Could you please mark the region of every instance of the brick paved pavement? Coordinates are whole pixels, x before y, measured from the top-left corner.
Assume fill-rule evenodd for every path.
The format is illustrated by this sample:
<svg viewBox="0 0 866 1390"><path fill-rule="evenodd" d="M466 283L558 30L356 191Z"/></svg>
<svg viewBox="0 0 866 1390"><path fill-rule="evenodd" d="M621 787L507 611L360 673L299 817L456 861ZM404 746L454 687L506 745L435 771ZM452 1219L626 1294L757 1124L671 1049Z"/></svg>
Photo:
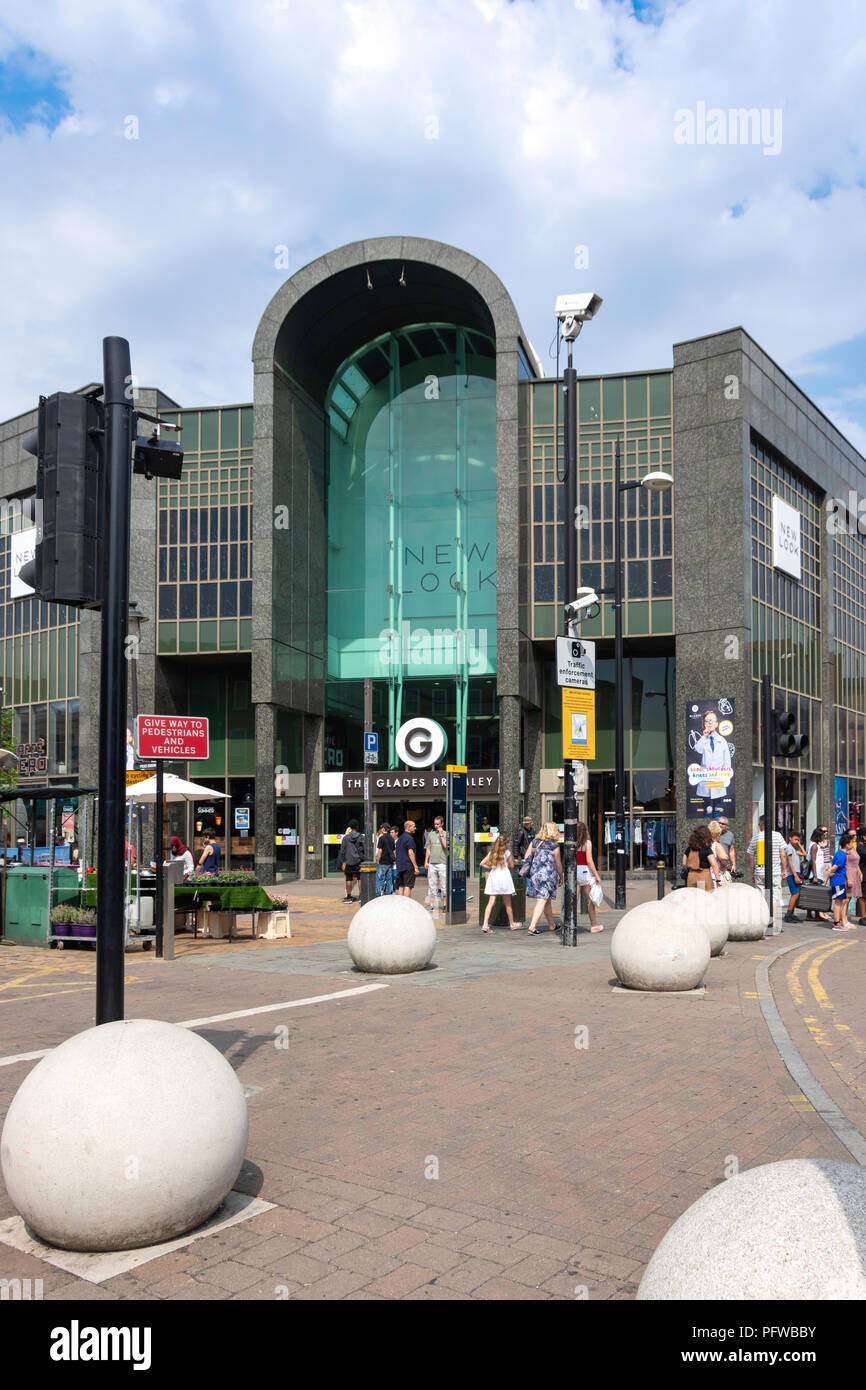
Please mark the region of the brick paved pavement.
<svg viewBox="0 0 866 1390"><path fill-rule="evenodd" d="M42 1277L47 1298L146 1299L630 1299L654 1247L672 1222L700 1194L723 1179L734 1156L740 1168L794 1156L850 1158L816 1112L805 1106L771 1041L756 998L754 967L779 948L803 940L803 949L779 958L770 976L776 1000L798 1048L845 1113L863 1130L866 1017L860 987L864 948L811 926L791 927L780 940L730 944L725 958L710 963L705 997L612 994L607 932L565 949L557 936L454 928L442 934L433 969L413 977L391 978L386 990L210 1025L198 1030L228 1057L244 1083L259 1088L249 1097L251 1143L238 1186L275 1204L275 1209L95 1287L0 1245L0 1276ZM345 947L329 942L194 954L167 964L140 953L128 956L127 1014L175 1021L349 989L366 980L351 970ZM52 973L22 981L37 954L0 947L0 1055L49 1046L92 1022L92 983L78 953L37 953ZM2 1112L32 1062L0 1068ZM814 948L831 951L814 977L826 1000L811 987L812 953L790 980L794 961ZM289 1049L278 1047L275 1028L288 1026ZM12 1213L0 1194L0 1219Z"/></svg>

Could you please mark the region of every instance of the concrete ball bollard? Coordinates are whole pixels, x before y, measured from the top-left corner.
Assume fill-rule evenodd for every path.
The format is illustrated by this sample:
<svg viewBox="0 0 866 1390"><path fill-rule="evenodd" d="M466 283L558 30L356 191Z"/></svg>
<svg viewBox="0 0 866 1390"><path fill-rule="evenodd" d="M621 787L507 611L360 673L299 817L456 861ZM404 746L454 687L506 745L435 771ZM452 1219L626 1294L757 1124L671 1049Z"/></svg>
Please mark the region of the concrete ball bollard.
<svg viewBox="0 0 866 1390"><path fill-rule="evenodd" d="M672 921L693 921L707 932L710 942L711 957L718 957L728 939L728 926L727 915L718 902L719 891L710 892L692 886L673 891L662 900Z"/></svg>
<svg viewBox="0 0 866 1390"><path fill-rule="evenodd" d="M189 1029L155 1020L126 1020L94 1027L67 1040L42 1059L20 1086L11 1103L0 1140L0 1164L10 1200L33 1232L45 1243L74 1251L91 1252L131 1249L167 1241L203 1224L222 1204L240 1173L247 1142L248 1118L243 1088L230 1065L216 1048Z"/></svg>
<svg viewBox="0 0 866 1390"><path fill-rule="evenodd" d="M405 896L387 895L372 900L359 909L348 928L347 944L352 959L358 970L375 974L396 974L409 973L424 969L432 959L437 941L437 932L431 914L419 903Z"/></svg>
<svg viewBox="0 0 866 1390"><path fill-rule="evenodd" d="M728 928L728 939L732 941L751 941L763 939L770 920L769 908L762 892L753 886L742 884L725 884L713 895L718 901L719 910L725 914Z"/></svg>
<svg viewBox="0 0 866 1390"><path fill-rule="evenodd" d="M611 942L610 952L614 970L622 986L638 990L680 992L694 989L701 983L710 959L710 943L707 931L692 920L675 920L666 907L666 900L643 903L627 912L616 927Z"/></svg>
<svg viewBox="0 0 866 1390"><path fill-rule="evenodd" d="M703 1300L736 1301L768 1300L774 1307L786 1301L866 1300L866 1171L860 1164L830 1160L796 1159L765 1164L721 1182L691 1205L664 1236L648 1264L636 1296L639 1301Z"/></svg>

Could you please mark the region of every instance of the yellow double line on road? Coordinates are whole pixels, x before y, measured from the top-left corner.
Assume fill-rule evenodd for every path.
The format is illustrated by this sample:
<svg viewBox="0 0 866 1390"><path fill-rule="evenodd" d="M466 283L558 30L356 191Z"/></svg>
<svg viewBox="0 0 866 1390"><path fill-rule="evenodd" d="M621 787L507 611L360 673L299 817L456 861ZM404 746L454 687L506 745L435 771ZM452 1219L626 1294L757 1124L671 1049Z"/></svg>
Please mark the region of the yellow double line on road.
<svg viewBox="0 0 866 1390"><path fill-rule="evenodd" d="M804 987L800 979L800 971L807 960L811 959L806 978L813 997L819 1009L835 1013L835 1008L819 978L820 968L829 957L858 944L855 939L829 945L811 946L796 957L787 973L787 980L792 999L796 1006L805 1007L807 1003ZM823 1047L832 1047L832 1041L819 1017L808 1017L804 1015L804 1021L816 1045ZM847 1033L851 1031L848 1025L837 1020L831 1020L836 1030ZM830 1062L835 1067L841 1066L836 1062Z"/></svg>

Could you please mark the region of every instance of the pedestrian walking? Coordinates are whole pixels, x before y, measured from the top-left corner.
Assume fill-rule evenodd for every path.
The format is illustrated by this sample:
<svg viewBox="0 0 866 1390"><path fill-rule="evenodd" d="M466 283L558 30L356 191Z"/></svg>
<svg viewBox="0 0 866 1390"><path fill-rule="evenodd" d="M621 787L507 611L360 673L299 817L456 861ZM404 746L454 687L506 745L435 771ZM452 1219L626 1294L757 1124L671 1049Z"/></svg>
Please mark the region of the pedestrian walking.
<svg viewBox="0 0 866 1390"><path fill-rule="evenodd" d="M853 857L857 857L859 874L859 858L856 854L856 835L850 831L845 831L840 838L839 846L825 870L825 884L829 883L832 890L833 924L831 930L840 932L857 929L848 922L849 875L851 867L849 859L849 850L853 847Z"/></svg>
<svg viewBox="0 0 866 1390"><path fill-rule="evenodd" d="M345 880L345 894L343 902L348 903L359 900L353 897L352 890L353 883L360 880L360 866L364 857L364 838L360 833L357 818L349 821L347 829L341 841L337 861L337 869L342 868Z"/></svg>
<svg viewBox="0 0 866 1390"><path fill-rule="evenodd" d="M532 842L525 857L522 871L527 870L524 876L528 878L527 895L537 899L529 929L529 934L537 934L536 926L543 912L547 920L551 931L557 930L553 919L552 902L563 879L563 871L558 839L558 828L553 822L544 822L538 835Z"/></svg>
<svg viewBox="0 0 866 1390"><path fill-rule="evenodd" d="M440 905L444 908L446 901L446 877L448 846L448 838L444 826L444 818L440 814L434 818L434 829L426 834L425 867L427 874L427 893L426 906L438 909Z"/></svg>
<svg viewBox="0 0 866 1390"><path fill-rule="evenodd" d="M590 921L590 933L597 933L603 931L603 925L597 924L596 913L596 906L591 895L593 887L601 891L601 880L593 860L592 845L587 826L582 822L578 822L576 829L576 873L581 911L586 910Z"/></svg>
<svg viewBox="0 0 866 1390"><path fill-rule="evenodd" d="M405 821L403 833L398 836L395 846L397 877L397 894L411 898L418 870L416 855L415 822L411 819Z"/></svg>
<svg viewBox="0 0 866 1390"><path fill-rule="evenodd" d="M687 872L686 887L697 887L710 892L714 891L718 876L718 863L713 852L713 842L709 826L705 823L697 826L691 833L683 859Z"/></svg>
<svg viewBox="0 0 866 1390"><path fill-rule="evenodd" d="M811 881L817 885L824 886L825 878L825 861L828 856L828 834L827 827L820 826L816 828L812 833L810 841L808 861L809 875ZM806 921L832 921L830 915L824 912L816 913L810 909L806 914Z"/></svg>
<svg viewBox="0 0 866 1390"><path fill-rule="evenodd" d="M395 865L395 857L394 841L391 836L389 823L383 823L379 828L376 851L376 896L393 895L395 890L394 881L392 871Z"/></svg>
<svg viewBox="0 0 866 1390"><path fill-rule="evenodd" d="M787 884L790 896L785 915L784 922L795 923L802 920L794 915L801 887L804 881L801 875L805 853L798 833L792 831L785 847L785 865L787 872Z"/></svg>
<svg viewBox="0 0 866 1390"><path fill-rule="evenodd" d="M849 916L849 899L859 903L862 896L863 886L862 872L860 866L860 857L858 849L856 832L849 831L850 840L847 846L847 895L845 903L844 920L849 929L856 930L856 924L851 922Z"/></svg>
<svg viewBox="0 0 866 1390"><path fill-rule="evenodd" d="M511 899L515 892L511 871L514 867L514 859L509 849L506 835L500 833L488 853L480 863L480 868L490 870L486 883L485 892L489 899L485 912L482 928L483 932L490 933L492 930L489 924L491 914L497 898L501 896L511 931L518 929L524 924L514 922Z"/></svg>
<svg viewBox="0 0 866 1390"><path fill-rule="evenodd" d="M781 926L776 927L776 914L777 904L782 906L783 880L786 888L785 840L775 828L770 835L770 856L773 899L773 917L766 935L779 934L784 930ZM747 854L750 863L753 884L761 890L765 891L765 867L766 851L765 818L761 816L758 823L759 829L753 836L747 848Z"/></svg>
<svg viewBox="0 0 866 1390"><path fill-rule="evenodd" d="M857 849L860 860L861 878L861 882L866 880L866 827L861 826L858 830L857 835ZM861 925L864 924L863 920L866 915L866 898L861 896L858 901L857 910Z"/></svg>
<svg viewBox="0 0 866 1390"><path fill-rule="evenodd" d="M717 866L715 881L715 886L719 887L731 881L731 873L727 851L721 840L721 822L716 820L710 820L707 825L712 840L712 850Z"/></svg>
<svg viewBox="0 0 866 1390"><path fill-rule="evenodd" d="M729 861L729 868L732 879L737 875L736 860L736 854L734 842L734 833L730 828L727 816L723 815L718 817L718 823L720 830L719 841Z"/></svg>
<svg viewBox="0 0 866 1390"><path fill-rule="evenodd" d="M397 825L391 825L390 829L390 833L394 850L394 861L391 868L392 884L392 892L396 895L397 887L396 843L400 833Z"/></svg>
<svg viewBox="0 0 866 1390"><path fill-rule="evenodd" d="M525 815L521 827L514 838L513 847L513 858L518 862L523 860L534 837L533 818L529 815Z"/></svg>

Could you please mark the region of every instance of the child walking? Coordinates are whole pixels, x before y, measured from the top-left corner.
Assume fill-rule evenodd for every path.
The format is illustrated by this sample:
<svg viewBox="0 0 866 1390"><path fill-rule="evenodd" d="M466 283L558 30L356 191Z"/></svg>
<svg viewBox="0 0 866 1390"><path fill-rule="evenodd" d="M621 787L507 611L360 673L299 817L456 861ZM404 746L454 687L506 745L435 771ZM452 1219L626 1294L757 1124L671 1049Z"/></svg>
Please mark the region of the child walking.
<svg viewBox="0 0 866 1390"><path fill-rule="evenodd" d="M480 867L490 870L486 884L485 892L489 899L485 913L482 931L489 934L492 930L489 921L497 896L502 898L510 929L515 930L524 925L513 921L511 898L515 890L510 870L515 867L505 834L500 834L489 852L481 862Z"/></svg>

